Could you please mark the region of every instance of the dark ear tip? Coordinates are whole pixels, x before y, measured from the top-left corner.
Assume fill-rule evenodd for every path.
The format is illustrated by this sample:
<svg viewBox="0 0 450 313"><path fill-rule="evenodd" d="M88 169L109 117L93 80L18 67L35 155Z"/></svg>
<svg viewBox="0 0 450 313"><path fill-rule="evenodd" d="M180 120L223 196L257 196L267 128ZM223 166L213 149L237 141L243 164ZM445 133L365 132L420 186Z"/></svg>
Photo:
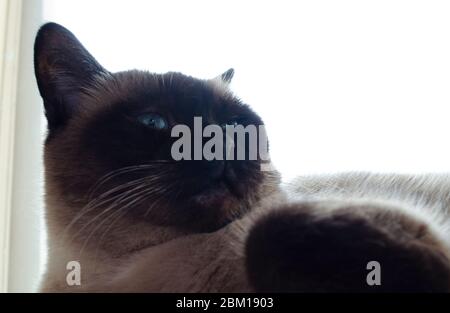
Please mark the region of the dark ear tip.
<svg viewBox="0 0 450 313"><path fill-rule="evenodd" d="M234 75L235 70L233 69L235 68L231 68L229 69L224 73L229 73L230 75Z"/></svg>
<svg viewBox="0 0 450 313"><path fill-rule="evenodd" d="M229 69L221 75L223 81L229 83L230 83L233 77L235 72L233 68L231 68Z"/></svg>
<svg viewBox="0 0 450 313"><path fill-rule="evenodd" d="M44 32L51 31L68 30L66 28L59 24L54 22L49 22L44 24L40 27L38 33Z"/></svg>
<svg viewBox="0 0 450 313"><path fill-rule="evenodd" d="M66 28L58 24L53 22L49 22L41 26L37 33L36 40L36 42L45 37L58 33L70 33Z"/></svg>
<svg viewBox="0 0 450 313"><path fill-rule="evenodd" d="M45 50L45 48L51 48L55 46L60 46L64 44L64 42L75 42L79 43L77 39L73 33L62 25L52 22L48 22L40 27L37 33L35 41L35 53L41 50Z"/></svg>
<svg viewBox="0 0 450 313"><path fill-rule="evenodd" d="M36 35L34 46L34 60L35 72L37 76L39 87L41 83L40 80L41 69L40 71L39 65L43 62L45 58L46 52L53 48L57 40L56 38L60 37L59 34L70 33L67 29L56 23L50 22L41 26Z"/></svg>

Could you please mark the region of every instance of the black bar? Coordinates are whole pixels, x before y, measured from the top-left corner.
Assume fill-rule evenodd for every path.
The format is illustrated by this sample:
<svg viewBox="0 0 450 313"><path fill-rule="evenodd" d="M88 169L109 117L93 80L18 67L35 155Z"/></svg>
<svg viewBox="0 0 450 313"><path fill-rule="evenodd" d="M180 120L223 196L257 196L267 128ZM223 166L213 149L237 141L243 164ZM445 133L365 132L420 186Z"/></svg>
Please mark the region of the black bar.
<svg viewBox="0 0 450 313"><path fill-rule="evenodd" d="M431 312L442 307L447 307L450 302L449 294L315 294L1 294L0 299L2 306L11 305L14 311L29 308L35 310L39 308L45 309L52 308L60 312L90 312L95 309L105 312L109 309L119 310L126 313L137 312L250 312L320 312L324 310L331 312L338 310L361 312L378 312L383 313L387 311L397 310L403 312L409 308Z"/></svg>

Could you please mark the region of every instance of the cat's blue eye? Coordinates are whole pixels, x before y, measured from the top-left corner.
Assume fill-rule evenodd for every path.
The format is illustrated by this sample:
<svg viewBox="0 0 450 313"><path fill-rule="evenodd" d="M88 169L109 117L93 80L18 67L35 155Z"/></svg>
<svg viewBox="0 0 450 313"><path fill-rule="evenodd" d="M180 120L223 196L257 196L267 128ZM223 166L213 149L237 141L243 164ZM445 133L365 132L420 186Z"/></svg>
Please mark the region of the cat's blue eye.
<svg viewBox="0 0 450 313"><path fill-rule="evenodd" d="M165 129L169 126L167 120L160 115L155 113L146 113L138 116L137 119L140 123L150 128L161 130Z"/></svg>

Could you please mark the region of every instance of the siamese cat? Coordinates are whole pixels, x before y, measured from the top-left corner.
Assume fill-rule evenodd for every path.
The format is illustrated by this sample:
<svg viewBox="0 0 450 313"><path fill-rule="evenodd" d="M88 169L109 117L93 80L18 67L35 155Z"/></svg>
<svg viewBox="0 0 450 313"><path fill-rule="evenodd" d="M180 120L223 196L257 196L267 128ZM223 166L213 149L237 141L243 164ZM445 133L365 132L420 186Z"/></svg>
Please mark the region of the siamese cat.
<svg viewBox="0 0 450 313"><path fill-rule="evenodd" d="M103 68L68 29L54 23L47 23L38 31L35 44L35 72L48 123L48 133L44 147L46 216L49 252L46 272L41 283L41 292L448 292L450 288L450 175L417 176L358 173L313 177L302 177L284 186L276 170L262 170L263 160L173 160L170 150L176 138L171 137L171 127L181 124L193 127L194 117L201 117L204 125L263 125L262 119L228 89L234 73L232 69L213 79L198 79L178 73L157 74L135 70L113 73ZM72 284L67 280L72 260L79 263L80 283ZM377 279L370 281L371 264L378 264ZM301 138L292 124L292 144Z"/></svg>

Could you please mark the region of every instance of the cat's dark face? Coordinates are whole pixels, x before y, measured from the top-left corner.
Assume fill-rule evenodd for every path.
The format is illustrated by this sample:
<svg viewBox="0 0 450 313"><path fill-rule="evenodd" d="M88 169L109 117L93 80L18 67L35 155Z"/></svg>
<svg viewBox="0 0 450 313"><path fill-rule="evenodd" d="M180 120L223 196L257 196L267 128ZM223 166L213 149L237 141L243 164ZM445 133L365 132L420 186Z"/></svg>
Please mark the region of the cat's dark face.
<svg viewBox="0 0 450 313"><path fill-rule="evenodd" d="M111 73L98 64L69 31L57 24L46 24L38 33L35 48L35 68L39 89L44 101L49 130L45 148L45 157L47 192L57 193L61 201L84 210L91 210L93 216L97 216L100 211L108 209L140 221L144 220L160 225L169 225L197 231L210 231L218 228L243 214L264 194L271 192L277 184L278 176L273 172L261 171L261 160L219 161L174 161L171 151L174 142L178 139L171 136L172 126L183 124L193 129L194 117L201 117L204 125L224 125L236 123L244 125L263 125L260 117L228 91L227 86L233 75L232 69L212 80L201 80L178 73L155 74L139 71Z"/></svg>

